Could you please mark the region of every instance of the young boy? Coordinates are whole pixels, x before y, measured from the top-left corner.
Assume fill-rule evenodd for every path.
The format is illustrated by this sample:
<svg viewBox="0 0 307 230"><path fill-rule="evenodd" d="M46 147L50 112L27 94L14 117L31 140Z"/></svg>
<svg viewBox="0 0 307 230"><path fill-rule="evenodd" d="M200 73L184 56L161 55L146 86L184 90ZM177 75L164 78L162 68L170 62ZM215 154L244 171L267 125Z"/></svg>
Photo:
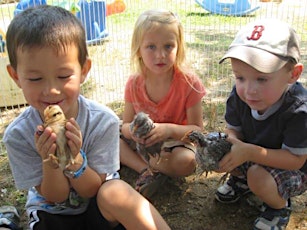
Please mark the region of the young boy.
<svg viewBox="0 0 307 230"><path fill-rule="evenodd" d="M226 113L227 131L229 135L229 139L233 144L231 151L220 162L220 172L233 172L229 180L216 191L216 200L225 203L236 202L242 195L252 192L264 202L265 209L254 223L254 229L284 229L288 223L290 215L290 197L302 194L307 188L307 94L306 89L297 81L303 70L303 65L299 62L300 56L298 37L293 28L282 22L270 19L250 23L239 31L225 56L221 59L220 64L226 59L230 58L235 80L235 85L227 101Z"/></svg>
<svg viewBox="0 0 307 230"><path fill-rule="evenodd" d="M107 180L119 170L119 122L116 116L111 110L80 95L80 86L84 81L91 67L91 62L88 56L84 29L78 19L71 13L59 7L45 5L27 9L13 19L7 31L7 46L10 62L7 69L11 77L22 90L26 99L30 106L14 121L7 128L3 139L7 150L13 175L18 189L29 189L28 197L26 205L27 213L30 219L29 225L30 229L61 229L65 230L72 229L107 229L111 228L120 229L169 229L165 221L153 206L130 186L122 180ZM75 162L63 170L51 163L49 156L56 152L56 134L49 128L42 127L44 109L50 105L59 105L68 120L65 125L67 142Z"/></svg>

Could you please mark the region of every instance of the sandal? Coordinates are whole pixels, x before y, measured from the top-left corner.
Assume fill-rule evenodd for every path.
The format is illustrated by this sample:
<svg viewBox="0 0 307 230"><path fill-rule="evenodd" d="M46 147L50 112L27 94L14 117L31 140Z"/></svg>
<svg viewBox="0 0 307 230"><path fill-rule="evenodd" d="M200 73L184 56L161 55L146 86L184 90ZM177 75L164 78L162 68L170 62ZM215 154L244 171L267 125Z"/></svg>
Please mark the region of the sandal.
<svg viewBox="0 0 307 230"><path fill-rule="evenodd" d="M150 183L154 180L153 175L154 175L152 171L148 168L146 168L142 170L140 174L138 179L136 180L136 184L135 189L139 192L140 192L140 188L145 184Z"/></svg>
<svg viewBox="0 0 307 230"><path fill-rule="evenodd" d="M13 230L20 230L23 228L19 227L20 217L16 208L12 206L3 206L1 207L0 208L0 227L2 227Z"/></svg>
<svg viewBox="0 0 307 230"><path fill-rule="evenodd" d="M159 187L165 183L168 177L162 173L154 172L151 171L150 168L145 168L141 173L139 177L136 182L136 186L135 189L145 197L148 199L149 199L158 191Z"/></svg>

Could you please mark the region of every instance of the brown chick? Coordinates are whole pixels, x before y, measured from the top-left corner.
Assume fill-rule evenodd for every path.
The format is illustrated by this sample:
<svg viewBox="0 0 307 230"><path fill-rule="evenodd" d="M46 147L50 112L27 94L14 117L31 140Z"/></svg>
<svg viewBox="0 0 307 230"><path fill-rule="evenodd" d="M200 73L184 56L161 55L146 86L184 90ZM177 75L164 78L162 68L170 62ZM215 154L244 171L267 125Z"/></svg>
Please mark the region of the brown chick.
<svg viewBox="0 0 307 230"><path fill-rule="evenodd" d="M56 168L60 167L62 170L66 169L69 165L74 164L74 159L73 159L71 154L70 149L67 143L67 139L65 135L65 127L66 121L67 121L63 112L59 105L49 105L44 111L44 125L43 123L44 128L49 127L53 130L57 137L56 142L56 151L55 155L53 154L49 154L49 157L43 161L50 161L52 165Z"/></svg>

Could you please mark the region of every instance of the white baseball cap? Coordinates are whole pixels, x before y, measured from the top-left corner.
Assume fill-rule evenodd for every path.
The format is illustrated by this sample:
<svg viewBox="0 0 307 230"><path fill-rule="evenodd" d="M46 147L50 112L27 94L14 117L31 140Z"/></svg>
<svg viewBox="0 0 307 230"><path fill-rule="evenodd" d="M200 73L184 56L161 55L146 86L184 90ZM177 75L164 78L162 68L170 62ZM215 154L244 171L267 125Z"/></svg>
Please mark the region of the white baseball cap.
<svg viewBox="0 0 307 230"><path fill-rule="evenodd" d="M289 60L293 60L296 64L300 61L299 39L294 29L284 22L274 19L262 19L248 24L239 31L230 46L227 52L219 62L222 63L225 59L230 58L238 59L248 64L259 71L265 73L270 73L275 72L282 68Z"/></svg>

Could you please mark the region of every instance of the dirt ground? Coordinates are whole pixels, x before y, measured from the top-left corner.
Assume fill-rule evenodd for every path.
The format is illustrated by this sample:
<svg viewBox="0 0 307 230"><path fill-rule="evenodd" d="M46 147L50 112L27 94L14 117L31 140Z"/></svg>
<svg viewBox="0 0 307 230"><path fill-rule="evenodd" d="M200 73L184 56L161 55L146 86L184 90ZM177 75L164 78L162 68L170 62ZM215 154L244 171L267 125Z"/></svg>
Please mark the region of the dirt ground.
<svg viewBox="0 0 307 230"><path fill-rule="evenodd" d="M248 200L252 200L253 196L248 196L243 198L237 203L229 205L219 203L215 201L214 196L221 174L212 173L207 176L203 175L194 174L182 180L169 179L163 186L156 195L154 195L151 201L165 219L170 226L172 230L245 230L252 229L253 223L259 213L257 209L249 204ZM303 195L293 198L292 203L293 210L287 230L307 230L307 191ZM138 175L130 169L124 167L120 170L121 178L133 186ZM13 183L7 162L5 168L2 163L1 174L5 172L7 176L0 178L0 185L7 185ZM24 202L14 202L21 215L22 225L26 230L27 220L24 209ZM4 204L6 200L0 195L0 205ZM22 196L20 191L19 196Z"/></svg>
<svg viewBox="0 0 307 230"><path fill-rule="evenodd" d="M219 184L218 184L221 174L212 173L207 176L203 175L199 176L196 174L187 177L182 181L170 179L166 182L158 193L152 198L152 202L166 220L173 230L245 230L252 229L253 223L258 216L259 212L255 206L251 206L249 201L255 200L253 195L246 196L237 203L229 205L218 203L214 198L214 194ZM307 195L306 191L303 195L293 198L292 203L293 210L287 230L307 230ZM121 178L133 185L138 175L128 168L121 168Z"/></svg>
<svg viewBox="0 0 307 230"><path fill-rule="evenodd" d="M229 205L218 203L214 198L215 191L219 185L218 183L222 175L216 173L212 173L207 176L196 173L181 180L170 179L164 184L156 195L150 200L165 219L170 226L172 230L245 230L252 229L253 223L258 216L259 212L255 206L251 206L249 201L253 200L254 196L247 196L243 198L237 203ZM24 207L26 191L17 191L14 187L14 182L9 168L7 156L4 154L0 154L0 206L6 204L15 205L20 212L22 223L26 230L27 220L25 213ZM292 199L292 215L287 230L307 230L307 191L305 193ZM133 186L139 174L123 166L120 172L121 178Z"/></svg>

